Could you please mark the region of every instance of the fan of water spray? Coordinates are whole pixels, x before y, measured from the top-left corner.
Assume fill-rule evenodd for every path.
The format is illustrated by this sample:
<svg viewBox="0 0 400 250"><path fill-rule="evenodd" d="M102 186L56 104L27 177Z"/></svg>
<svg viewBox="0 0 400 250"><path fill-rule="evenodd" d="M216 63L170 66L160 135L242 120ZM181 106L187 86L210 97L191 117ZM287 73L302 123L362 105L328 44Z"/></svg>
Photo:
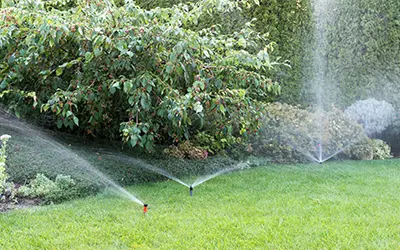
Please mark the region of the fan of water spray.
<svg viewBox="0 0 400 250"><path fill-rule="evenodd" d="M193 188L209 180L225 173L237 170L243 168L244 163L240 163L232 167L225 168L214 173L208 175L204 175L199 177L195 180L193 184L186 183L165 170L157 167L135 158L124 155L109 155L109 157L116 161L120 160L131 165L144 168L152 172L154 172L164 176L184 186L189 188L190 195L193 196Z"/></svg>
<svg viewBox="0 0 400 250"><path fill-rule="evenodd" d="M21 138L24 144L18 145L18 154L22 154L23 157L30 158L26 165L34 165L34 162L42 168L49 168L48 172L55 174L64 174L69 175L76 179L83 179L92 183L108 187L117 194L134 202L143 206L146 205L142 201L112 180L112 179L97 169L85 159L79 156L71 149L33 126L20 121L14 117L9 115L0 109L0 129L5 131L13 136L13 138Z"/></svg>

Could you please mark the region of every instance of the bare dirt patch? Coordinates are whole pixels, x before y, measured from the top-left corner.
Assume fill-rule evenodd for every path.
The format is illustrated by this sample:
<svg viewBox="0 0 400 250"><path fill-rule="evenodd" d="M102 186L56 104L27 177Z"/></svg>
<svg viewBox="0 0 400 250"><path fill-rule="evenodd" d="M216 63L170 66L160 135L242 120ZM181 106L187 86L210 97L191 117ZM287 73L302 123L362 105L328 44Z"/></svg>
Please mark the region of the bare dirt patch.
<svg viewBox="0 0 400 250"><path fill-rule="evenodd" d="M0 212L6 212L12 210L23 209L32 207L40 205L40 204L42 201L42 200L37 198L33 199L20 198L16 201L18 202L12 201L0 201Z"/></svg>

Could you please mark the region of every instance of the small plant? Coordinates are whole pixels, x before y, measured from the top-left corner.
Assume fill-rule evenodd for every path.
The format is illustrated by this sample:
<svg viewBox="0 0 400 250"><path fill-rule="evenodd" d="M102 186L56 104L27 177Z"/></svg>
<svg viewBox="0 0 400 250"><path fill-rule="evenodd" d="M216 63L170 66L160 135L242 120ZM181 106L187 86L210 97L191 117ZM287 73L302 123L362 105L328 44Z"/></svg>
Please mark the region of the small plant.
<svg viewBox="0 0 400 250"><path fill-rule="evenodd" d="M373 155L373 159L386 159L394 157L391 154L391 149L389 145L384 141L379 139L373 139L372 141Z"/></svg>
<svg viewBox="0 0 400 250"><path fill-rule="evenodd" d="M368 138L366 139L361 141L357 143L351 147L343 151L343 155L347 158L355 160L372 160L374 157L374 153L372 141L372 140Z"/></svg>
<svg viewBox="0 0 400 250"><path fill-rule="evenodd" d="M370 137L380 133L386 129L395 119L395 111L392 105L385 101L379 101L372 98L356 102L346 109L345 112L349 117L363 126L366 133Z"/></svg>
<svg viewBox="0 0 400 250"><path fill-rule="evenodd" d="M7 155L6 157L6 149L8 140L12 137L11 136L6 134L0 136L0 194L4 194L3 193L5 190L8 176L7 175L5 171Z"/></svg>
<svg viewBox="0 0 400 250"><path fill-rule="evenodd" d="M37 174L36 177L29 185L20 187L18 191L18 195L23 197L38 198L36 197L42 198L47 202L58 202L70 198L75 192L75 181L69 176L61 175L57 175L57 176L54 182L43 174Z"/></svg>

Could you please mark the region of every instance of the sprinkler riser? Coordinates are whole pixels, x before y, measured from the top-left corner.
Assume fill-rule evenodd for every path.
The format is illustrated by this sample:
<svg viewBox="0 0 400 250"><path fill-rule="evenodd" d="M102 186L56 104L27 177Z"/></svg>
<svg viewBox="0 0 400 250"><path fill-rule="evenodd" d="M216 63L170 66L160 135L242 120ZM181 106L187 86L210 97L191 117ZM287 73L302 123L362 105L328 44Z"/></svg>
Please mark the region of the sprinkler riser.
<svg viewBox="0 0 400 250"><path fill-rule="evenodd" d="M189 190L190 196L193 196L193 187L191 186L190 185Z"/></svg>

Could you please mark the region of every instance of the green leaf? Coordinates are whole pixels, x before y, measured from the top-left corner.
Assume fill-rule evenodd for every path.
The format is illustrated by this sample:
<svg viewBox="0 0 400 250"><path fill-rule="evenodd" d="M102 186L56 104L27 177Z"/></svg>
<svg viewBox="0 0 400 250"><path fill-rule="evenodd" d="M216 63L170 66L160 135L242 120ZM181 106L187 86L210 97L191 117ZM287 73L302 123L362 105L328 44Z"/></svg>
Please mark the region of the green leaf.
<svg viewBox="0 0 400 250"><path fill-rule="evenodd" d="M58 119L57 122L57 128L60 129L62 127L63 123L64 122L60 119Z"/></svg>
<svg viewBox="0 0 400 250"><path fill-rule="evenodd" d="M99 48L95 48L94 51L94 56L97 57L101 55L102 53L102 52Z"/></svg>
<svg viewBox="0 0 400 250"><path fill-rule="evenodd" d="M82 37L83 35L83 31L81 27L78 27L78 32Z"/></svg>
<svg viewBox="0 0 400 250"><path fill-rule="evenodd" d="M85 56L86 63L88 63L92 60L94 56L93 53L89 52L87 52L86 51Z"/></svg>
<svg viewBox="0 0 400 250"><path fill-rule="evenodd" d="M115 82L111 87L113 88L120 89L120 83L119 82Z"/></svg>
<svg viewBox="0 0 400 250"><path fill-rule="evenodd" d="M224 106L225 105L220 104L219 106L219 110L224 114L226 110Z"/></svg>
<svg viewBox="0 0 400 250"><path fill-rule="evenodd" d="M94 117L98 122L101 117L101 113L99 112L95 112Z"/></svg>
<svg viewBox="0 0 400 250"><path fill-rule="evenodd" d="M142 97L140 101L141 103L141 105L146 111L149 107L146 97L145 99L143 94Z"/></svg>
<svg viewBox="0 0 400 250"><path fill-rule="evenodd" d="M73 115L73 113L72 112L68 110L66 113L66 117L69 117Z"/></svg>
<svg viewBox="0 0 400 250"><path fill-rule="evenodd" d="M174 47L176 48L174 48L176 53L178 54L182 53L183 49L182 43L180 42Z"/></svg>
<svg viewBox="0 0 400 250"><path fill-rule="evenodd" d="M146 87L147 92L150 93L152 91L152 87L149 83Z"/></svg>
<svg viewBox="0 0 400 250"><path fill-rule="evenodd" d="M135 135L133 135L132 137L131 135L129 142L131 146L131 147L135 147L137 143L138 139L139 138Z"/></svg>
<svg viewBox="0 0 400 250"><path fill-rule="evenodd" d="M63 72L63 70L60 66L58 69L57 67L56 74L58 76L60 76Z"/></svg>
<svg viewBox="0 0 400 250"><path fill-rule="evenodd" d="M73 118L74 123L78 126L79 126L79 120L75 115Z"/></svg>
<svg viewBox="0 0 400 250"><path fill-rule="evenodd" d="M132 106L134 102L134 98L132 95L130 98L129 96L128 103Z"/></svg>
<svg viewBox="0 0 400 250"><path fill-rule="evenodd" d="M132 88L133 86L131 82L125 82L124 85L124 91L125 93L129 93L129 92Z"/></svg>
<svg viewBox="0 0 400 250"><path fill-rule="evenodd" d="M153 144L151 140L147 140L145 145L145 149L149 151L152 151L153 149Z"/></svg>
<svg viewBox="0 0 400 250"><path fill-rule="evenodd" d="M3 80L0 85L0 89L4 89L7 88L7 84L6 80Z"/></svg>

